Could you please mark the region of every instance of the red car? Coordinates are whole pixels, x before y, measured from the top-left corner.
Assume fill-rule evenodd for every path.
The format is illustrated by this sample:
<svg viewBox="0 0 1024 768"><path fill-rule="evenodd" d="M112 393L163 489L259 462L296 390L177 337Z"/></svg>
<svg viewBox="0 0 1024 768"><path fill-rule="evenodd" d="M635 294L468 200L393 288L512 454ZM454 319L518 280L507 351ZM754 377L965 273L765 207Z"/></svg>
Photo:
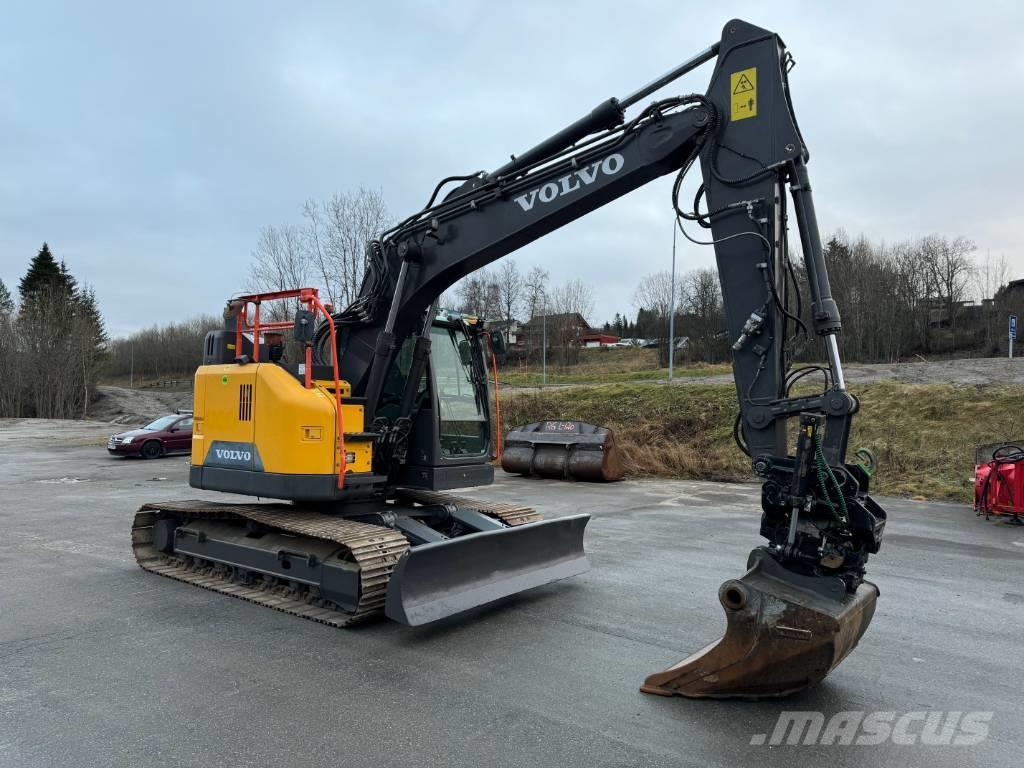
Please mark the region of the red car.
<svg viewBox="0 0 1024 768"><path fill-rule="evenodd" d="M174 453L191 453L193 425L193 414L184 412L160 417L144 427L113 435L108 442L107 449L111 455L136 455L150 459Z"/></svg>

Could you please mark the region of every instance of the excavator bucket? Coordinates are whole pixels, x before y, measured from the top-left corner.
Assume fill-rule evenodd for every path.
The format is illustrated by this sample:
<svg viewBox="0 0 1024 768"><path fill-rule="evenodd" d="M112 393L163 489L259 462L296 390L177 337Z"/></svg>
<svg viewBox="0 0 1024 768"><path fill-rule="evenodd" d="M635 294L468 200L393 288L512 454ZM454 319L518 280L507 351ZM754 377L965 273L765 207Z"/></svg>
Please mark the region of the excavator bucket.
<svg viewBox="0 0 1024 768"><path fill-rule="evenodd" d="M724 637L663 672L649 675L640 691L666 696L677 695L695 698L735 698L754 699L785 696L810 687L824 679L855 647L873 617L878 593L876 586L865 581L854 594L848 594L840 580L813 579L786 571L763 548L752 551L745 576L724 582L718 595L728 618Z"/></svg>
<svg viewBox="0 0 1024 768"><path fill-rule="evenodd" d="M502 467L506 472L550 478L592 481L611 481L623 479L624 470L615 442L613 432L609 429L578 421L543 421L516 427L507 435L502 454Z"/></svg>
<svg viewBox="0 0 1024 768"><path fill-rule="evenodd" d="M415 626L434 621L536 587L589 571L589 563L583 549L583 535L590 515L581 514L466 535L412 547L398 562L388 583L385 612L388 617L403 624Z"/></svg>

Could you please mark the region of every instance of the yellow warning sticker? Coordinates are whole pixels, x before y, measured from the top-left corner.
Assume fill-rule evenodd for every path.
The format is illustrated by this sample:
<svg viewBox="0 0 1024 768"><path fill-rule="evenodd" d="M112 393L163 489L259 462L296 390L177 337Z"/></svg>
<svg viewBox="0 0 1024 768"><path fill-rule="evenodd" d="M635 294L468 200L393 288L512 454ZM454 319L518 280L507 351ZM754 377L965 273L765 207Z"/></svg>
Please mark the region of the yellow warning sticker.
<svg viewBox="0 0 1024 768"><path fill-rule="evenodd" d="M757 116L757 67L753 67L730 74L731 108L731 121L740 120Z"/></svg>

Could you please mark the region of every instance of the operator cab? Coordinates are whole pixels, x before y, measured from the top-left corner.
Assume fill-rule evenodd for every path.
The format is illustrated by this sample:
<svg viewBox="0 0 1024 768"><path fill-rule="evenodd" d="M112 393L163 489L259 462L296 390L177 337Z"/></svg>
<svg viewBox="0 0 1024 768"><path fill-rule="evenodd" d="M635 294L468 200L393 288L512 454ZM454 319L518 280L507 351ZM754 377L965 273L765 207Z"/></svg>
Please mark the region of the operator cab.
<svg viewBox="0 0 1024 768"><path fill-rule="evenodd" d="M482 323L475 317L442 310L436 317L431 328L431 347L428 366L422 377L415 402L409 449L399 477L400 484L437 490L493 483L493 469L490 464L492 445L487 379L487 364L484 352ZM415 339L409 338L392 365L376 415L392 421L398 413L404 383L412 364Z"/></svg>

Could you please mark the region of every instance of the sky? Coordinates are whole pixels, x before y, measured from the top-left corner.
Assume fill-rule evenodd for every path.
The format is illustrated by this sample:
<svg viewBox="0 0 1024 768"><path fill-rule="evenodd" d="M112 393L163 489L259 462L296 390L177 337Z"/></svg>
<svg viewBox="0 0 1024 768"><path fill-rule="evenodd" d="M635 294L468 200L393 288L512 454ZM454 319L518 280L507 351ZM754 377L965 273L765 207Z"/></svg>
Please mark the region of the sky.
<svg viewBox="0 0 1024 768"><path fill-rule="evenodd" d="M420 208L441 176L494 168L583 115L609 96L624 96L719 39L723 23L734 16L779 32L797 62L790 79L795 109L808 148L820 226L891 243L931 233L970 237L982 254L1005 255L1012 277L1024 277L1020 175L1024 168L1024 12L1017 2L695 2L677 0L617 2L304 2L48 3L6 4L0 38L0 277L12 290L44 240L80 281L93 285L112 335L221 309L225 299L243 287L260 228L269 224L301 223L302 201L365 187L380 189L396 219ZM594 289L596 324L634 310L633 291L641 275L670 268L672 217L667 176L512 254L522 270L541 264L555 284L580 276ZM713 250L679 242L679 271L714 265ZM712 71L709 63L657 94L704 92Z"/></svg>

